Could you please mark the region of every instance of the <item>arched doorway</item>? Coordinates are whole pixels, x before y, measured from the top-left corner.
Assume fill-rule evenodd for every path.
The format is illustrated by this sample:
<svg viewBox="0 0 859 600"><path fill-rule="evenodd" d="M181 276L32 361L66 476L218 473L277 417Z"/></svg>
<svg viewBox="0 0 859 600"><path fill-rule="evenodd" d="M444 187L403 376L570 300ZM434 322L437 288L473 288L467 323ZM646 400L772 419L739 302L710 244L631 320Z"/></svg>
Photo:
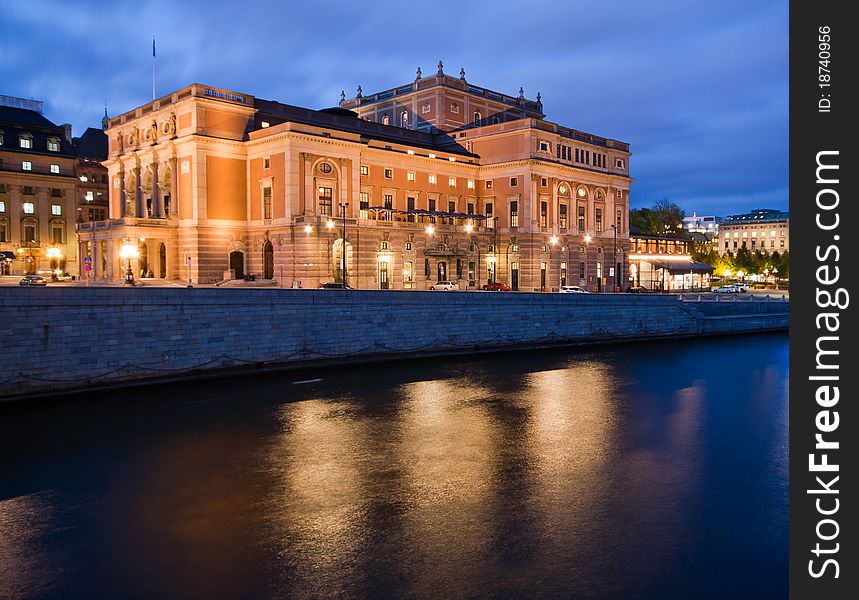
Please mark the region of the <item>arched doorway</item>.
<svg viewBox="0 0 859 600"><path fill-rule="evenodd" d="M158 276L161 278L166 278L167 274L167 270L166 268L167 264L166 251L166 247L164 243L161 243L159 249L159 271Z"/></svg>
<svg viewBox="0 0 859 600"><path fill-rule="evenodd" d="M273 246L270 241L266 241L263 250L263 268L264 270L263 279L274 279L274 259Z"/></svg>
<svg viewBox="0 0 859 600"><path fill-rule="evenodd" d="M229 267L234 273L234 277L241 280L244 276L244 254L240 251L232 251L229 255Z"/></svg>
<svg viewBox="0 0 859 600"><path fill-rule="evenodd" d="M140 278L148 277L149 268L147 247L145 243L138 243L138 250L139 254L138 263L140 271Z"/></svg>

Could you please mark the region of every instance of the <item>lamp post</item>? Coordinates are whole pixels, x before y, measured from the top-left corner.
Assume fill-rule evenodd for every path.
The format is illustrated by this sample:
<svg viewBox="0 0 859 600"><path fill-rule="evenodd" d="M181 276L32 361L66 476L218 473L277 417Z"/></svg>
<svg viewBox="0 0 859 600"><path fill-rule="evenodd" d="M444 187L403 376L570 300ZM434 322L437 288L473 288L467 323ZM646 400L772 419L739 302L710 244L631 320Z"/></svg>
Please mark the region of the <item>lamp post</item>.
<svg viewBox="0 0 859 600"><path fill-rule="evenodd" d="M584 268L585 285L587 288L588 263L589 255L589 245L592 239L590 235L587 233L584 237L584 241L586 245L585 260L585 270Z"/></svg>
<svg viewBox="0 0 859 600"><path fill-rule="evenodd" d="M130 285L134 285L134 277L131 264L132 258L139 258L139 251L136 245L128 241L127 241L120 247L120 259L127 259L127 269L124 284Z"/></svg>
<svg viewBox="0 0 859 600"><path fill-rule="evenodd" d="M59 262L62 256L62 253L60 249L55 247L47 248L46 254L47 258L49 258L51 262L51 277L52 281L58 281ZM53 268L53 262L57 260L57 268Z"/></svg>
<svg viewBox="0 0 859 600"><path fill-rule="evenodd" d="M341 249L342 269L342 280L344 287L348 284L347 275L347 263L346 240L346 227L347 209L350 203L346 202L344 203L338 203L343 213L343 229Z"/></svg>

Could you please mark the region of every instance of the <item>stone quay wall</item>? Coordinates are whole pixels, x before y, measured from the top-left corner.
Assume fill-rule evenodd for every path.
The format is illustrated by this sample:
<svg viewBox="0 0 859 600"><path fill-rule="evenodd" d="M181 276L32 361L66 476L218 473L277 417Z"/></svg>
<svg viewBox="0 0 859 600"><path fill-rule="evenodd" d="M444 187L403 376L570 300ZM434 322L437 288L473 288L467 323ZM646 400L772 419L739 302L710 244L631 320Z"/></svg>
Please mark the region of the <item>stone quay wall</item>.
<svg viewBox="0 0 859 600"><path fill-rule="evenodd" d="M751 332L788 329L789 301L735 296L728 298L664 295L328 290L265 288L107 288L50 287L41 289L7 288L0 290L0 399L65 392L86 387L120 385L151 379L186 377L348 360L371 360L401 356L463 353L501 349Z"/></svg>

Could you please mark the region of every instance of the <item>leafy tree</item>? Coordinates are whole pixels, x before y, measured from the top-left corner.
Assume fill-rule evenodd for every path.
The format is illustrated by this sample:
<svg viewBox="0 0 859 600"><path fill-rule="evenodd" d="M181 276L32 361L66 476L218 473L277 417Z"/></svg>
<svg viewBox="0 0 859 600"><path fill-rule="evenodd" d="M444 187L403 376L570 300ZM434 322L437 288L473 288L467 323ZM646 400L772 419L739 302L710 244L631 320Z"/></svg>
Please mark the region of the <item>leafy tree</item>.
<svg viewBox="0 0 859 600"><path fill-rule="evenodd" d="M630 224L640 230L643 234L658 235L664 235L668 233L676 233L681 230L685 212L677 205L666 199L660 199L650 208L634 209L630 211Z"/></svg>

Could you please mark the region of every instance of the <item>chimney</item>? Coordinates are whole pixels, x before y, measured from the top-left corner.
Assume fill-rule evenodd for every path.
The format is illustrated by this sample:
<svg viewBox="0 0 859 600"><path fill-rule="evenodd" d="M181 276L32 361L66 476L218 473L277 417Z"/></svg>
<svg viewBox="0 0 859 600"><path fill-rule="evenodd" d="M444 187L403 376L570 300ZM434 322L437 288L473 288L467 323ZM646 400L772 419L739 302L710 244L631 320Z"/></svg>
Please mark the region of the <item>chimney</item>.
<svg viewBox="0 0 859 600"><path fill-rule="evenodd" d="M70 144L72 143L72 125L68 123L62 125L64 132L64 136L67 142Z"/></svg>

